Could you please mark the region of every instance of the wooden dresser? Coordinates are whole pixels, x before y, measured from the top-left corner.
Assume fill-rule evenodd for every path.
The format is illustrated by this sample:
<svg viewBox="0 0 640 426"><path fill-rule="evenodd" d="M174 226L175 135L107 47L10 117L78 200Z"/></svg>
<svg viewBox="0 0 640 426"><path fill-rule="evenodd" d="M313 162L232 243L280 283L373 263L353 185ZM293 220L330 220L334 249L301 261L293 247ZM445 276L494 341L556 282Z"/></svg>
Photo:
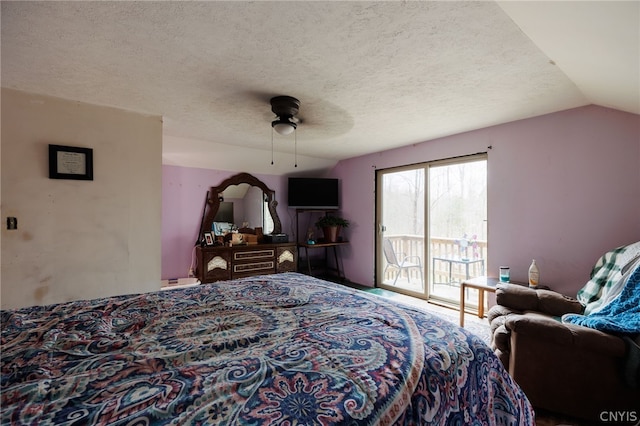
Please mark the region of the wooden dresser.
<svg viewBox="0 0 640 426"><path fill-rule="evenodd" d="M297 271L297 248L295 243L279 243L275 244L240 245L231 247L223 246L212 246L196 247L196 255L197 259L196 274L201 283L206 283L257 275Z"/></svg>

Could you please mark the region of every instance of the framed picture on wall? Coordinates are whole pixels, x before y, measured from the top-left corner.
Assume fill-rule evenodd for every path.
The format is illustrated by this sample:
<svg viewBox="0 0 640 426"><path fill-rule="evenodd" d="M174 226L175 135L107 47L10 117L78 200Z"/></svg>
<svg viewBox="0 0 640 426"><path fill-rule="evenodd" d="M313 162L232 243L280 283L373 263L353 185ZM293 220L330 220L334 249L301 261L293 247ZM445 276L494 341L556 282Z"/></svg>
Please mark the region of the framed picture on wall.
<svg viewBox="0 0 640 426"><path fill-rule="evenodd" d="M92 180L93 180L93 152L92 148L75 147L49 144L49 178L52 179Z"/></svg>
<svg viewBox="0 0 640 426"><path fill-rule="evenodd" d="M207 232L203 235L205 235L205 240L207 245L209 246L213 245L213 238L210 232Z"/></svg>

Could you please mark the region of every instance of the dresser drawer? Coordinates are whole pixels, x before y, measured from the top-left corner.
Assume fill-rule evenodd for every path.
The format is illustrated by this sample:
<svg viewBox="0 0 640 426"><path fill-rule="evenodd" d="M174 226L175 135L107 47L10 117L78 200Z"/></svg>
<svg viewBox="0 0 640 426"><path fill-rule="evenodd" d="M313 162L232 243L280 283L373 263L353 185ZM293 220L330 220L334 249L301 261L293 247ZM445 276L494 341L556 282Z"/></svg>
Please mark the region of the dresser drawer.
<svg viewBox="0 0 640 426"><path fill-rule="evenodd" d="M246 250L235 251L233 254L234 263L247 262L254 262L264 260L269 260L273 261L275 254L275 248L269 248L267 249L250 250Z"/></svg>
<svg viewBox="0 0 640 426"><path fill-rule="evenodd" d="M239 263L234 263L233 268L233 278L238 278L248 276L264 274L271 274L275 273L275 262L272 260L268 261L259 262Z"/></svg>

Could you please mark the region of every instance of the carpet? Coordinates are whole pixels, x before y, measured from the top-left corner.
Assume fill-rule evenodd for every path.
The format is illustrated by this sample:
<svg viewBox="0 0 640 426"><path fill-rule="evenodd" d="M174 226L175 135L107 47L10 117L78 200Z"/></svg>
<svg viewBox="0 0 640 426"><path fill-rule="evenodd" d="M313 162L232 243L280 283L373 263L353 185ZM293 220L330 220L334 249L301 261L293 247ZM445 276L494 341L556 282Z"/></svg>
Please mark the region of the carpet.
<svg viewBox="0 0 640 426"><path fill-rule="evenodd" d="M400 303L406 304L421 309L457 325L459 325L459 311L455 309L445 307L433 304L421 299L378 288L362 288L361 290L371 294L374 294L394 301ZM481 319L473 315L465 314L465 329L479 336L488 344L490 343L490 327L487 319Z"/></svg>

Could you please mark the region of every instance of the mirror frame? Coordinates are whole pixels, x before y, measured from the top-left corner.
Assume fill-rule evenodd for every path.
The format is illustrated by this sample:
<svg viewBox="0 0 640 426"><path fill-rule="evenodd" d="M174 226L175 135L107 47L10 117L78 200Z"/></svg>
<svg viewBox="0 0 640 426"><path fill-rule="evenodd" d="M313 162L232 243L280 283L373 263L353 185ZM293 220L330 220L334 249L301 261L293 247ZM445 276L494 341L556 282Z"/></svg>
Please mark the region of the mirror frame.
<svg viewBox="0 0 640 426"><path fill-rule="evenodd" d="M221 195L226 188L233 185L246 184L260 188L265 195L269 211L273 220L274 228L271 234L277 234L281 233L282 226L278 215L276 209L278 203L275 199L275 191L271 190L261 181L249 173L240 173L222 181L219 185L210 187L209 194L207 198L206 211L202 226L201 237L203 240L205 232L211 232L213 221L220 207L220 199Z"/></svg>

